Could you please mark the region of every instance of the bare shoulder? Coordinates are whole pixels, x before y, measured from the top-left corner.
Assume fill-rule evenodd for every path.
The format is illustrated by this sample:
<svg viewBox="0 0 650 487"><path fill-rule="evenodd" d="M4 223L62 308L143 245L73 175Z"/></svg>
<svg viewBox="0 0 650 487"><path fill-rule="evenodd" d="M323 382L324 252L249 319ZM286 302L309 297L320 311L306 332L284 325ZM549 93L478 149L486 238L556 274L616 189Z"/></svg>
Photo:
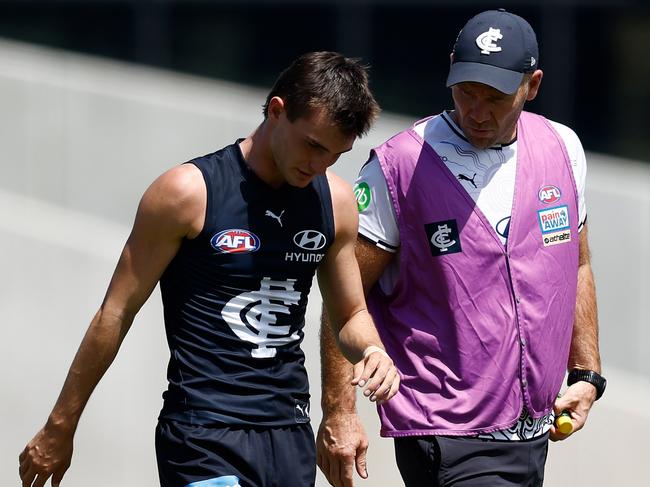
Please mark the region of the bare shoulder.
<svg viewBox="0 0 650 487"><path fill-rule="evenodd" d="M352 188L350 184L342 178L330 170L328 170L327 174L333 205L338 208L348 210L353 208L356 214L356 202Z"/></svg>
<svg viewBox="0 0 650 487"><path fill-rule="evenodd" d="M358 226L358 210L352 187L348 182L328 169L327 174L331 194L337 237L342 232L353 238L356 237Z"/></svg>
<svg viewBox="0 0 650 487"><path fill-rule="evenodd" d="M201 232L205 214L207 198L207 189L202 175L199 169L193 164L182 164L166 171L155 180L144 193L140 205L139 211L154 217L164 219L170 224L185 229L184 235L191 238Z"/></svg>

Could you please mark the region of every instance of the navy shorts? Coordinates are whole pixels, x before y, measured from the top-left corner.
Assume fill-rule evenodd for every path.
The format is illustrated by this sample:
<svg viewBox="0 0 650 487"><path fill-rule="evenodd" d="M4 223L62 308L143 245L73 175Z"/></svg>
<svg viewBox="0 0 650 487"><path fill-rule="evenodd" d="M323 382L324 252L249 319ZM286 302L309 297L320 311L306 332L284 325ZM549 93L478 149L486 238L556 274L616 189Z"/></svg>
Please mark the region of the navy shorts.
<svg viewBox="0 0 650 487"><path fill-rule="evenodd" d="M156 451L161 487L270 487L291 486L310 487L315 485L316 461L314 436L310 424L304 424L287 427L265 428L238 428L191 425L169 420L160 420L156 429Z"/></svg>
<svg viewBox="0 0 650 487"><path fill-rule="evenodd" d="M462 437L428 436L395 438L395 451L398 468L407 487L539 487L543 485L544 471L548 447L548 433L535 439L522 441L501 441Z"/></svg>

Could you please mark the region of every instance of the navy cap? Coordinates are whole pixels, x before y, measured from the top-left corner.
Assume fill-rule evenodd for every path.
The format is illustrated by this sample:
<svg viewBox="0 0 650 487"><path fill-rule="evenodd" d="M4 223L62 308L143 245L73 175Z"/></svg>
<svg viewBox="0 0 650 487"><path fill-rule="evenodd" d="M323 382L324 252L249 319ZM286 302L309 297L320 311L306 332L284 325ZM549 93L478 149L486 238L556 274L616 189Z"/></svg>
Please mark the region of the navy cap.
<svg viewBox="0 0 650 487"><path fill-rule="evenodd" d="M522 81L524 73L531 73L538 68L538 46L536 36L530 24L522 18L503 9L482 12L470 19L459 33L453 52L453 58L446 84L449 87L458 83L470 81L486 84L506 94L514 93Z"/></svg>

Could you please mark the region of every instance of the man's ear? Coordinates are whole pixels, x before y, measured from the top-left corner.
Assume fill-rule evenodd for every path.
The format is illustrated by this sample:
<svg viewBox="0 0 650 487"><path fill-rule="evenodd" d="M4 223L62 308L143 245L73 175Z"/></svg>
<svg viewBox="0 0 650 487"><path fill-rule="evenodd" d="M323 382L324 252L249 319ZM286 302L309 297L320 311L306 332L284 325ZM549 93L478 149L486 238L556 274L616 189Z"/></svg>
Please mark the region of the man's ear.
<svg viewBox="0 0 650 487"><path fill-rule="evenodd" d="M285 109L285 104L283 99L278 96L274 96L269 100L268 109L268 117L276 120L284 113Z"/></svg>
<svg viewBox="0 0 650 487"><path fill-rule="evenodd" d="M536 97L540 87L543 76L543 71L539 69L534 71L529 81L528 86L528 92L527 96L526 101L532 101Z"/></svg>

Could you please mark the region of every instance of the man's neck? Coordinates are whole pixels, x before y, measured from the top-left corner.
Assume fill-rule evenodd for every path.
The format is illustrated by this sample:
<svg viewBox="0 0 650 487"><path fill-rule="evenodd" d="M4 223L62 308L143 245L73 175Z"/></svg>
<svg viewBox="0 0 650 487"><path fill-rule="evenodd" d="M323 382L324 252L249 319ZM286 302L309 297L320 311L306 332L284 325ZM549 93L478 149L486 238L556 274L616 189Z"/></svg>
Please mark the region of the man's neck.
<svg viewBox="0 0 650 487"><path fill-rule="evenodd" d="M517 125L515 124L512 134L507 141L496 141L491 147L498 148L501 146L506 146L512 143L516 140L517 136ZM463 136L468 141L467 136L463 130L458 120L457 114L455 110L450 110L446 112L457 128Z"/></svg>
<svg viewBox="0 0 650 487"><path fill-rule="evenodd" d="M270 145L270 135L265 120L257 127L253 133L239 143L239 146L246 164L256 175L260 179L272 187L277 188L284 184L284 179L277 169Z"/></svg>

